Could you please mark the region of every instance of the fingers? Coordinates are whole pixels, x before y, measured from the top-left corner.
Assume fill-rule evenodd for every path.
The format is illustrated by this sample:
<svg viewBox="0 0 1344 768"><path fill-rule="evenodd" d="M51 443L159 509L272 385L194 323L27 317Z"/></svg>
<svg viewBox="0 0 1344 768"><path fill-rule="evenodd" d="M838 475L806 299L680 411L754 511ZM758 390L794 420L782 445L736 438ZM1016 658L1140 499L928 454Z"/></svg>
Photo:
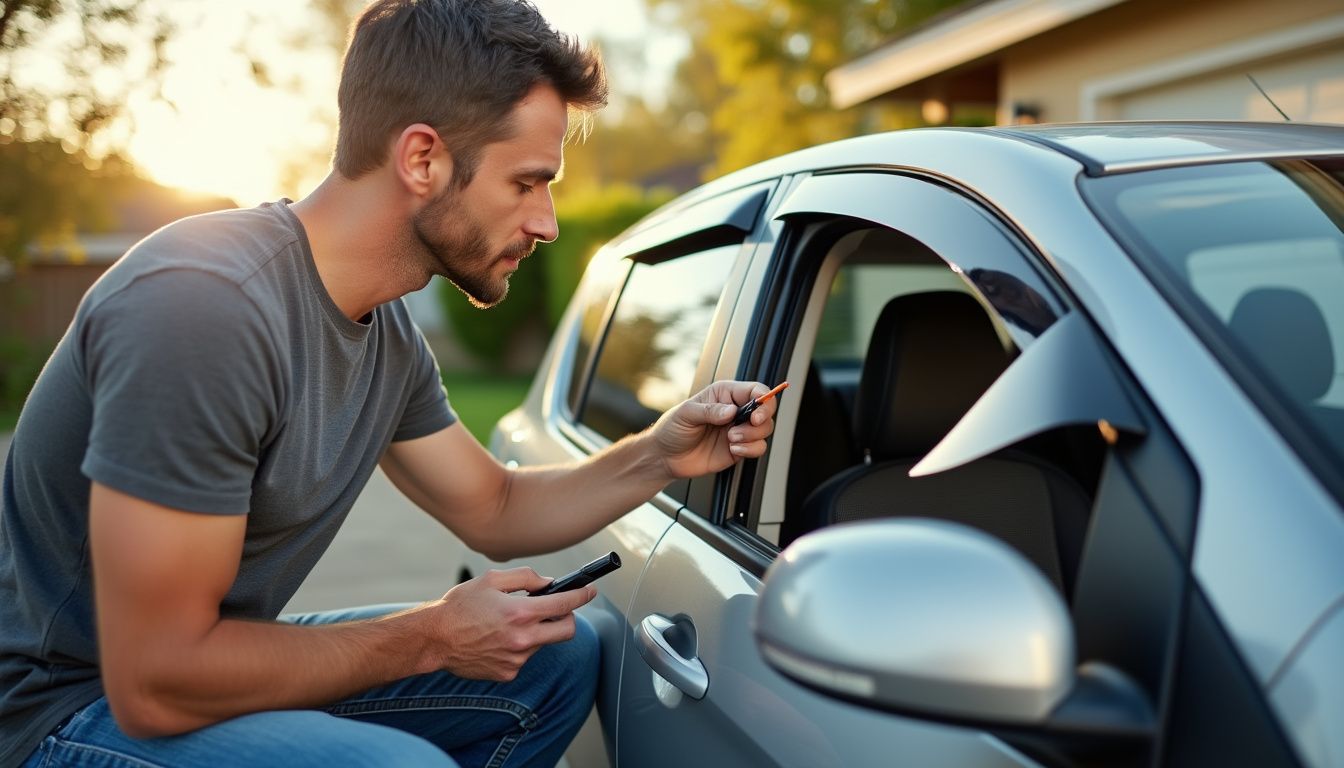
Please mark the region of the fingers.
<svg viewBox="0 0 1344 768"><path fill-rule="evenodd" d="M735 456L743 458L758 458L765 453L767 446L766 437L770 435L768 431L759 437L751 436L746 436L741 432L735 430L729 433L729 451Z"/></svg>
<svg viewBox="0 0 1344 768"><path fill-rule="evenodd" d="M541 645L564 642L573 638L576 630L574 613L569 613L544 622L539 627L537 639Z"/></svg>
<svg viewBox="0 0 1344 768"><path fill-rule="evenodd" d="M743 405L756 398L769 392L770 388L758 382L749 382L726 380L715 381L700 394L707 395L706 399L712 402L732 404L734 407Z"/></svg>
<svg viewBox="0 0 1344 768"><path fill-rule="evenodd" d="M691 424L707 424L717 426L722 426L730 423L736 414L738 406L719 402L700 402L694 399L683 402L680 407L678 415Z"/></svg>
<svg viewBox="0 0 1344 768"><path fill-rule="evenodd" d="M569 614L591 601L597 594L596 588L590 584L580 588L548 595L514 595L525 599L517 616L525 623L558 617ZM535 591L548 585L554 580L538 575L531 567L520 567L513 569L490 571L481 577L482 583L492 589L507 593Z"/></svg>
<svg viewBox="0 0 1344 768"><path fill-rule="evenodd" d="M778 406L778 393L758 405L749 415L747 420L731 429L728 436L730 444L744 444L762 440L769 436L773 430L772 421ZM701 394L719 403L733 402L733 415L741 406L771 392L770 387L758 382L720 381L705 389ZM726 422L715 423L731 423L731 419Z"/></svg>
<svg viewBox="0 0 1344 768"><path fill-rule="evenodd" d="M551 579L538 575L531 567L520 567L506 570L495 570L489 571L481 577L483 583L491 588L503 592L532 591L542 589L551 583Z"/></svg>
<svg viewBox="0 0 1344 768"><path fill-rule="evenodd" d="M567 615L591 601L597 595L596 588L590 585L577 589L550 595L528 597L531 606L540 618L553 618Z"/></svg>

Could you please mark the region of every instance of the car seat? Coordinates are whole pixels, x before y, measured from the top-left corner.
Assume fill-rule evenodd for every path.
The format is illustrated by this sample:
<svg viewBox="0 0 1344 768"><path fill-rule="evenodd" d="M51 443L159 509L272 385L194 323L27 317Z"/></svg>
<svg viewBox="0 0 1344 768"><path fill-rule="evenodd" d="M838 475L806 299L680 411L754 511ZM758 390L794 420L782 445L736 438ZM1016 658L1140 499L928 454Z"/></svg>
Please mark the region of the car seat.
<svg viewBox="0 0 1344 768"><path fill-rule="evenodd" d="M896 296L884 307L874 329L856 397L853 429L864 463L845 470L819 486L803 503L804 525L810 530L844 522L885 517L928 517L962 522L994 535L1026 555L1066 596L1071 591L1090 507L1090 499L1075 480L1053 465L1019 451L1005 450L952 470L927 477L911 478L908 471L943 438L1008 365L1010 358L982 306L971 296L954 290Z"/></svg>
<svg viewBox="0 0 1344 768"><path fill-rule="evenodd" d="M1326 437L1333 440L1338 450L1344 451L1344 410L1319 403L1332 386L1336 375L1334 348L1327 322L1318 305L1306 293L1290 288L1266 287L1248 291L1238 302L1228 322L1229 330L1241 342L1274 382L1315 422Z"/></svg>

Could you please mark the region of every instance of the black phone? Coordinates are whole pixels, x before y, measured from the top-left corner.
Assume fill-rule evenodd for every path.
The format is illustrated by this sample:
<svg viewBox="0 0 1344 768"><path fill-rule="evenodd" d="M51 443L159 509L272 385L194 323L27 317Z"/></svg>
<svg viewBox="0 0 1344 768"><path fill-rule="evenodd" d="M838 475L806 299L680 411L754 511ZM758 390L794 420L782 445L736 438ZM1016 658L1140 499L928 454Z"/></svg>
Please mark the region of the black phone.
<svg viewBox="0 0 1344 768"><path fill-rule="evenodd" d="M609 552L574 571L553 581L547 586L539 590L527 593L531 596L548 595L580 588L617 569L621 566L621 560L615 552Z"/></svg>

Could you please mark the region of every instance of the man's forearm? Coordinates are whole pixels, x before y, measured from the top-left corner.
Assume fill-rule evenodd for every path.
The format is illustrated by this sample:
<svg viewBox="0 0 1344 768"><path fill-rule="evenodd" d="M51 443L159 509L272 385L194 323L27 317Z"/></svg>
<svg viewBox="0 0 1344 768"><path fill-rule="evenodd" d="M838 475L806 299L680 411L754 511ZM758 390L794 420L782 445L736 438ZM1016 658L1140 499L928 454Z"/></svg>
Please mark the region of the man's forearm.
<svg viewBox="0 0 1344 768"><path fill-rule="evenodd" d="M553 551L583 540L653 496L673 480L654 445L651 432L628 437L575 465L514 470L493 524L484 526L476 545L481 551L497 560Z"/></svg>
<svg viewBox="0 0 1344 768"><path fill-rule="evenodd" d="M372 687L436 668L432 661L422 612L413 611L369 621L316 627L222 619L206 635L192 642L166 636L137 654L132 695L110 696L118 721L132 736L149 737L181 733L253 711L321 707Z"/></svg>

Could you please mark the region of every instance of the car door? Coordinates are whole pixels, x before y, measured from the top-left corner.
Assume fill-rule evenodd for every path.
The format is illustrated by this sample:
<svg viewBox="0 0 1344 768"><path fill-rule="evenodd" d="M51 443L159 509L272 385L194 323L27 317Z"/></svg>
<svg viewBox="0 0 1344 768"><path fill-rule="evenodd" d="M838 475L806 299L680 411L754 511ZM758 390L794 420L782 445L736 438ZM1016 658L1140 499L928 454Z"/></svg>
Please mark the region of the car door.
<svg viewBox="0 0 1344 768"><path fill-rule="evenodd" d="M594 453L624 436L645 429L665 410L691 395L710 376L751 245L743 245L756 223L773 184L766 183L733 190L669 210L598 254L588 269L544 359L538 379L523 406L501 419L492 439L492 452L506 463L531 466L564 462ZM597 706L614 745L619 664L626 637L625 610L652 549L684 503L688 487L685 481L673 484L588 539L556 553L526 558L510 565L526 565L556 577L608 552L616 552L623 567L598 581L599 598L580 612L595 625L603 646L603 680ZM575 765L596 766L605 763L607 748L591 723L570 751ZM557 515L583 499L555 499ZM480 560L475 568L493 567Z"/></svg>
<svg viewBox="0 0 1344 768"><path fill-rule="evenodd" d="M974 292L947 264L928 260L894 265L891 274L849 274L843 310L823 329L815 317L800 322L798 317L820 309L837 290L835 281L846 255L864 247L850 235L861 229L857 219L829 214L819 224L815 212L790 202L816 194L815 179L805 179L789 194L790 220L772 222L753 263L719 363L719 377L782 372L792 382L780 411L767 469L754 463L693 484L686 508L656 546L629 610L636 653L627 651L623 660L618 748L620 765L657 765L700 762L719 765L1031 765L1033 760L984 733L867 711L820 695L781 676L765 663L753 637L752 618L765 570L779 551L789 464L810 467L832 463L839 469L853 458L841 449L823 457L792 441L803 417L795 402L817 403L819 376L808 373L807 355L793 355L829 333L833 347L853 340L833 338L863 323L865 295L876 290L917 292L941 287ZM945 216L915 216L900 236L957 242L977 250L980 266L1020 257L1005 238L972 212L954 208ZM854 368L839 358L824 375L833 400L843 401L853 386ZM893 204L931 211L928 196L942 201L942 190L912 183ZM817 433L817 447L844 445L847 426L832 422L832 435ZM845 189L843 180L821 196Z"/></svg>

